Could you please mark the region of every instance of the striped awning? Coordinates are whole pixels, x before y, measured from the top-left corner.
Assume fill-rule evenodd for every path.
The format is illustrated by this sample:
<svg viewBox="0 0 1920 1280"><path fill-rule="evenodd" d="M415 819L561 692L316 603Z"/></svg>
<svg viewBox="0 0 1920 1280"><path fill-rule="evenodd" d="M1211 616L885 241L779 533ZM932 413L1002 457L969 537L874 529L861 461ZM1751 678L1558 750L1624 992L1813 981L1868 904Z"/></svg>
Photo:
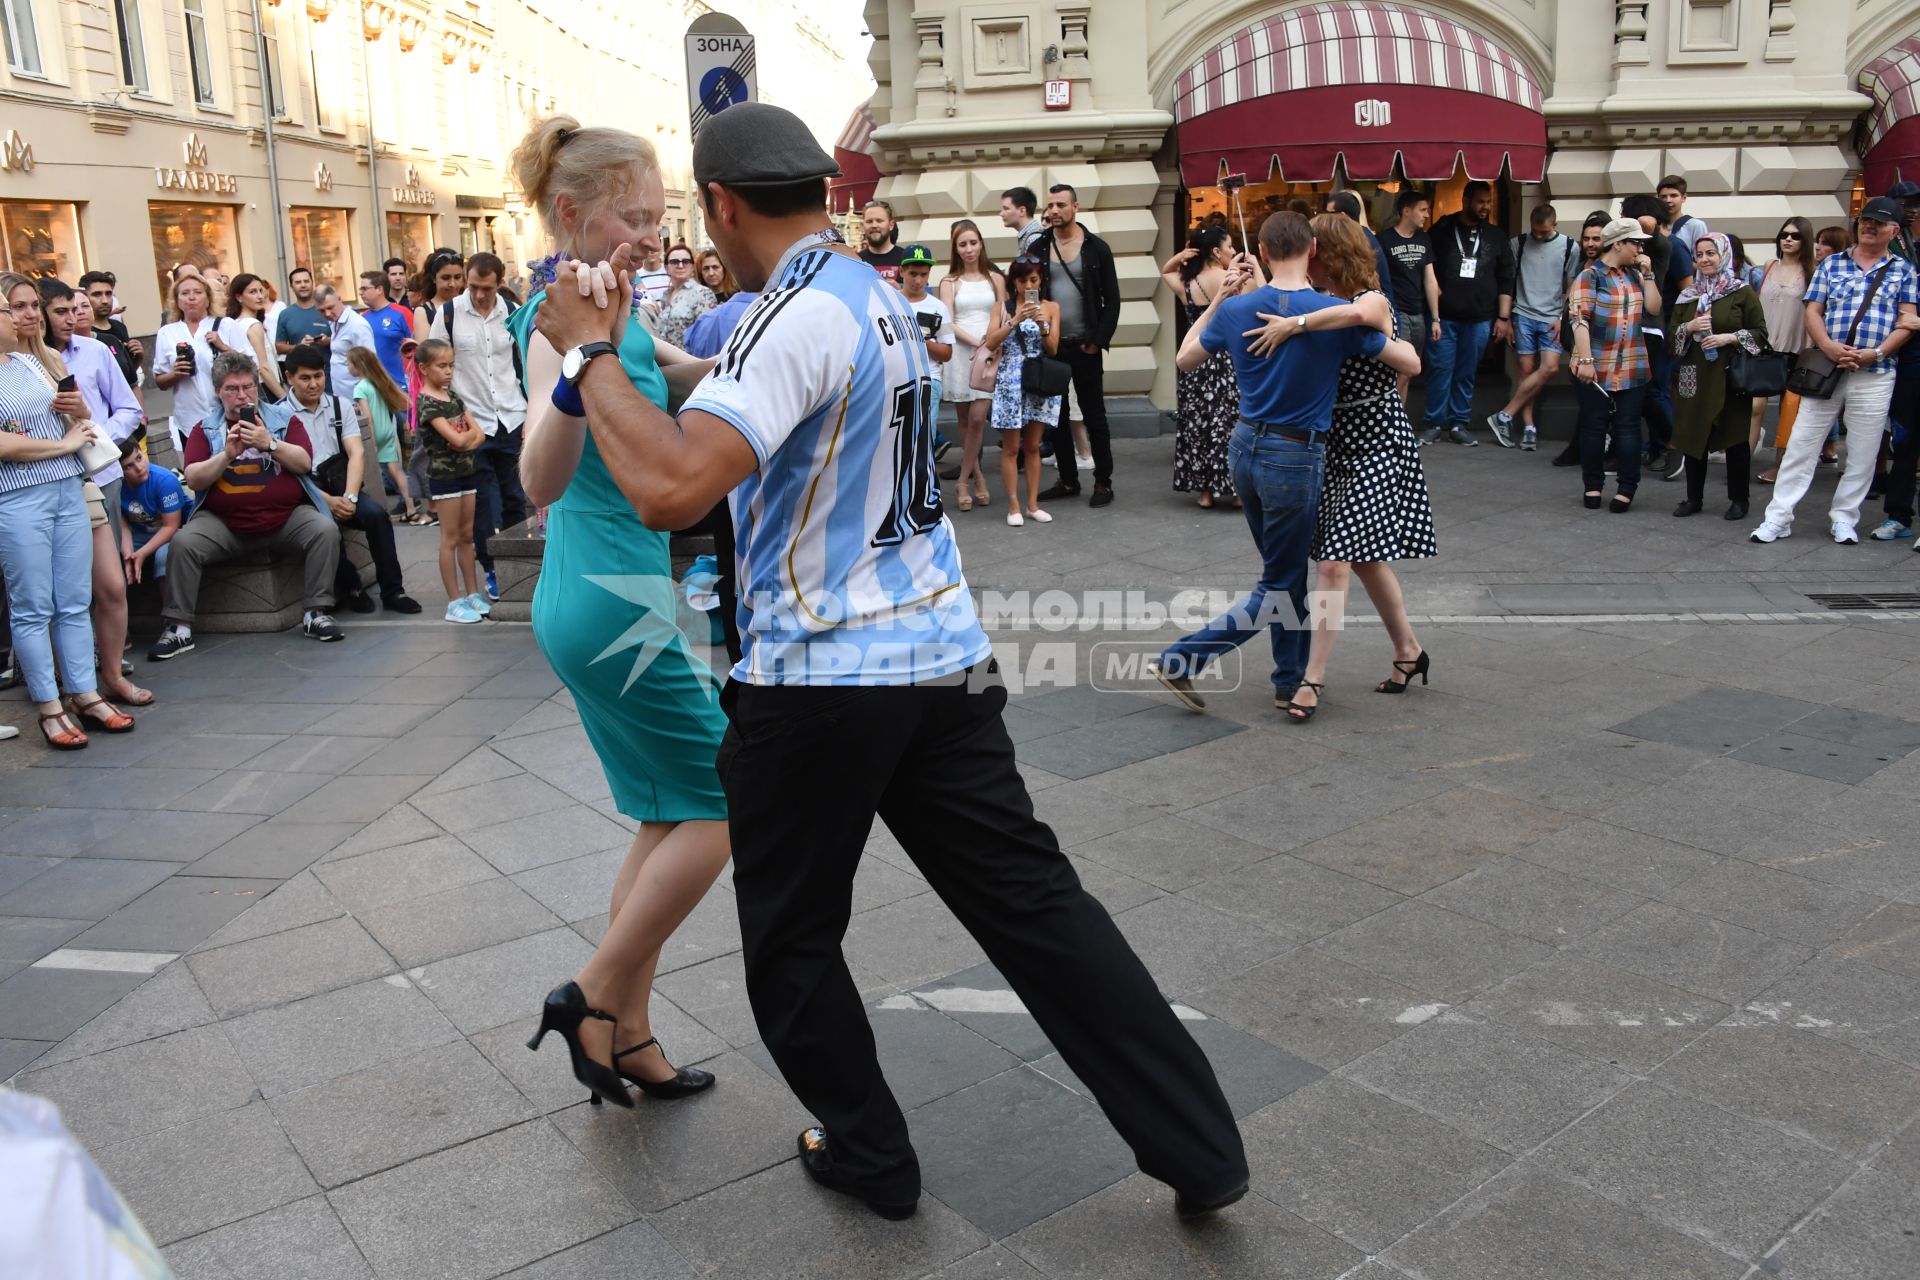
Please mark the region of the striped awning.
<svg viewBox="0 0 1920 1280"><path fill-rule="evenodd" d="M859 208L872 198L881 175L875 154L873 134L877 126L871 111L871 98L852 112L835 143L834 157L842 173L830 183L831 207L837 212L846 207Z"/></svg>
<svg viewBox="0 0 1920 1280"><path fill-rule="evenodd" d="M856 108L850 115L835 144L835 149L859 153L867 153L872 143L872 136L877 126L871 111L871 98Z"/></svg>
<svg viewBox="0 0 1920 1280"><path fill-rule="evenodd" d="M1920 182L1920 34L1902 41L1861 69L1857 87L1874 101L1867 114L1861 149L1866 168L1866 183L1869 194L1879 194L1901 177Z"/></svg>
<svg viewBox="0 0 1920 1280"><path fill-rule="evenodd" d="M1521 181L1539 181L1545 158L1545 130L1540 85L1525 63L1509 50L1461 23L1392 0L1341 0L1292 10L1243 29L1211 49L1176 79L1174 109L1190 184L1207 168L1205 150L1234 167L1257 168L1256 181L1268 176L1255 160L1262 149L1289 181L1326 181L1336 158L1344 157L1350 177L1388 178L1397 155L1411 178L1438 179L1452 176L1456 160L1464 160L1471 175L1493 179L1507 162ZM1281 94L1290 95L1285 110L1256 104Z"/></svg>

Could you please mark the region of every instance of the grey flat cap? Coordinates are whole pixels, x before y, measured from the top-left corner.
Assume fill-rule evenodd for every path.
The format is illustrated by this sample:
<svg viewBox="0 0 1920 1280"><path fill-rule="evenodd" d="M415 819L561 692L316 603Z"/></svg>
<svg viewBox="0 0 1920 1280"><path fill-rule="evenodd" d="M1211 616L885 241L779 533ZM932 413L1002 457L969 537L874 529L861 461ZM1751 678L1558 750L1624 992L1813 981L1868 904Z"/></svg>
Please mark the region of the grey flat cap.
<svg viewBox="0 0 1920 1280"><path fill-rule="evenodd" d="M693 150L693 172L697 184L715 182L731 186L768 186L839 175L839 165L821 148L805 124L791 112L768 104L749 102L733 106L704 121Z"/></svg>

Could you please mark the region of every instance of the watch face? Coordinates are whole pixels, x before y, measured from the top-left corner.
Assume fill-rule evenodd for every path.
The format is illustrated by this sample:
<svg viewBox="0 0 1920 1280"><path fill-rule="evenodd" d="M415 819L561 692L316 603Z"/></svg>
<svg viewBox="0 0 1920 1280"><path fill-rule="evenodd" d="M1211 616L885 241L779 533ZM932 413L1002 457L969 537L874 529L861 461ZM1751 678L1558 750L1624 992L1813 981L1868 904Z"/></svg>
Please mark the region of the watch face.
<svg viewBox="0 0 1920 1280"><path fill-rule="evenodd" d="M584 362L580 348L573 348L566 352L563 358L562 375L570 380L577 378Z"/></svg>

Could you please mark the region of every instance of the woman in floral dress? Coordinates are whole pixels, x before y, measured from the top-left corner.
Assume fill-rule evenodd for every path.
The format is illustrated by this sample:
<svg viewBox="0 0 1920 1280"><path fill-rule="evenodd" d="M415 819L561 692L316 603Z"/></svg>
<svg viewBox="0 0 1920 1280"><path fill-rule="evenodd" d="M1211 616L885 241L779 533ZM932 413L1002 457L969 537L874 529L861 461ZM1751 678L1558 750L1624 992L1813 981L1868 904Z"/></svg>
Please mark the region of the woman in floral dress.
<svg viewBox="0 0 1920 1280"><path fill-rule="evenodd" d="M1238 505L1228 463L1228 445L1238 418L1238 391L1230 356L1224 349L1196 368L1178 376L1173 488L1179 493L1197 492L1200 507L1211 508L1219 501ZM1167 262L1161 277L1177 294L1188 325L1194 323L1222 287L1234 255L1234 246L1226 229L1203 225L1193 231L1188 247ZM1245 288L1257 288L1265 281L1250 278Z"/></svg>

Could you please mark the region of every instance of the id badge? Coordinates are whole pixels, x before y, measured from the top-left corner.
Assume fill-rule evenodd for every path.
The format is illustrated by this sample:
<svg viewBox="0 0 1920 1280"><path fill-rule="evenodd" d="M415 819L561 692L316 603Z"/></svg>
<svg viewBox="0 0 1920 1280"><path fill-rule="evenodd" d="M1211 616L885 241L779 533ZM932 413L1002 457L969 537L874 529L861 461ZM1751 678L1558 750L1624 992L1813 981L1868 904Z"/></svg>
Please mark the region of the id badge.
<svg viewBox="0 0 1920 1280"><path fill-rule="evenodd" d="M1477 273L1477 258L1469 257L1463 257L1459 263L1458 272L1458 278L1464 280L1471 280L1475 278Z"/></svg>

